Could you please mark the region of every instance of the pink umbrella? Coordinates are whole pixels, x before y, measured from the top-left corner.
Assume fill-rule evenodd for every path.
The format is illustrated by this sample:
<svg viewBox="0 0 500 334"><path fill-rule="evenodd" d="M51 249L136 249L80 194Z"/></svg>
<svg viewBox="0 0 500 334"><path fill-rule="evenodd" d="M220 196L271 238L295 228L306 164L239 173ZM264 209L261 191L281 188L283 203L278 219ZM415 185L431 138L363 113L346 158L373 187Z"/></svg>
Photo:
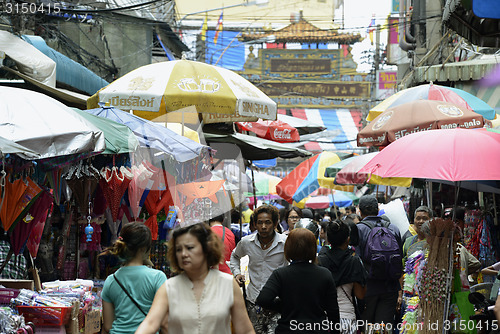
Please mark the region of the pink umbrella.
<svg viewBox="0 0 500 334"><path fill-rule="evenodd" d="M482 180L500 180L500 155L493 152L500 152L500 134L486 129L440 129L414 133L404 137L390 144L364 166L359 172L373 174L382 177L410 177L427 179L455 181Z"/></svg>

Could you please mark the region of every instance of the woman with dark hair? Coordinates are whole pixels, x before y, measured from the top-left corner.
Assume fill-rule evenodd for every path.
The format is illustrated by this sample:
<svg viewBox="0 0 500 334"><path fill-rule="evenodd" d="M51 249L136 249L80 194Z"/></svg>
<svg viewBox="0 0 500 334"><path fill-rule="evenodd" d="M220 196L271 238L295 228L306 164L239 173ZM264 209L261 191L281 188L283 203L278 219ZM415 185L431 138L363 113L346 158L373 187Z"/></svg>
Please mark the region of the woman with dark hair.
<svg viewBox="0 0 500 334"><path fill-rule="evenodd" d="M297 228L290 232L284 247L285 257L292 264L277 269L272 273L256 300L256 304L268 309L276 311L281 314L275 333L339 333L333 324L339 323L339 310L337 302L335 283L331 275L327 270L316 265L316 237L312 232L304 228ZM309 326L315 326L309 331L303 329Z"/></svg>
<svg viewBox="0 0 500 334"><path fill-rule="evenodd" d="M222 259L223 246L220 240L207 224L199 223L174 229L168 245L167 256L173 271L180 274L168 280L158 291L149 313L138 329L136 333L156 333L160 327L168 327L168 334L191 333L207 333L230 334L232 320L234 332L239 334L254 333L253 329L246 310L241 290L232 276L213 268L218 266Z"/></svg>
<svg viewBox="0 0 500 334"><path fill-rule="evenodd" d="M287 235L290 232L294 229L295 225L303 216L302 210L299 208L294 206L286 212L284 216L285 221L288 225L288 229L289 230L285 231Z"/></svg>
<svg viewBox="0 0 500 334"><path fill-rule="evenodd" d="M102 291L103 309L103 333L133 333L144 319L152 304L156 292L166 280L166 275L161 271L149 268L145 264L150 264L149 257L152 239L151 232L148 227L141 223L134 222L125 225L121 230L119 238L103 253L115 255L123 262L123 266L112 275L107 277Z"/></svg>
<svg viewBox="0 0 500 334"><path fill-rule="evenodd" d="M337 286L337 299L340 311L341 332L351 334L357 332L356 324L355 303L354 296L359 299L363 299L366 292L366 283L367 273L360 258L354 254L349 248L350 232L348 225L340 220L335 220L328 225L327 230L327 237L330 249L320 253L318 257L319 265L329 269L332 274Z"/></svg>

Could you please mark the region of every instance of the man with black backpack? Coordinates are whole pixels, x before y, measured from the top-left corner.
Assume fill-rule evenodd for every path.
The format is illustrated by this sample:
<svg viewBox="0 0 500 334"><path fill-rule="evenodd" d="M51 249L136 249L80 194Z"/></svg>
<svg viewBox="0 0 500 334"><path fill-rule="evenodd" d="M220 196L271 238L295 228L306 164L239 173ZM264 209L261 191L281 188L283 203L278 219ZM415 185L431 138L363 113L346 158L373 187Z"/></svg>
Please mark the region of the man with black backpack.
<svg viewBox="0 0 500 334"><path fill-rule="evenodd" d="M374 196L366 195L360 198L359 209L362 219L357 225L359 236L359 245L356 249L356 253L360 256L368 273L367 286L367 292L364 301L365 307L362 317L368 327L372 323L377 330L383 322L388 330L392 328L397 308L398 293L400 289L399 279L402 274L402 242L399 229L385 217L378 216L378 201Z"/></svg>

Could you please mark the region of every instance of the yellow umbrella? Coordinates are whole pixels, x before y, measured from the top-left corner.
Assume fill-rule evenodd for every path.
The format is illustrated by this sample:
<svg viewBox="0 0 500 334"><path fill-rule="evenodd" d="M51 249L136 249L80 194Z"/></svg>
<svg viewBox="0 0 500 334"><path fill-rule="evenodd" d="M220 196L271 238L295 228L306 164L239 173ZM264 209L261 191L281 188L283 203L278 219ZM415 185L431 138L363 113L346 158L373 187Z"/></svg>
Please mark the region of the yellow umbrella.
<svg viewBox="0 0 500 334"><path fill-rule="evenodd" d="M130 72L103 88L87 100L88 109L95 108L101 103L108 103L112 106L125 110L132 110L135 115L149 120L153 120L166 113L192 107L199 113L233 115L237 113L242 116L276 120L277 104L250 82L234 72L223 68L199 62L184 60L177 60L146 65Z"/></svg>
<svg viewBox="0 0 500 334"><path fill-rule="evenodd" d="M200 143L200 141L199 136L197 132L179 123L165 123L165 126L169 129L177 133L178 134L188 138L198 143Z"/></svg>
<svg viewBox="0 0 500 334"><path fill-rule="evenodd" d="M386 111L388 107L404 93L404 90L398 92L383 100L382 102L370 109L369 113L366 119L368 121L372 121L379 115Z"/></svg>

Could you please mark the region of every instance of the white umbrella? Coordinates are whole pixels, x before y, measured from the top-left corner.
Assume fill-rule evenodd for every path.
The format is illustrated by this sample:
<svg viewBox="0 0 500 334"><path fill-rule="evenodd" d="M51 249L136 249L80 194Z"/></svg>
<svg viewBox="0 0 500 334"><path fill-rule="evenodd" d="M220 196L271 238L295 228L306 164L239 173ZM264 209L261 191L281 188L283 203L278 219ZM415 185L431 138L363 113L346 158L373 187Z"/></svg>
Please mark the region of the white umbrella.
<svg viewBox="0 0 500 334"><path fill-rule="evenodd" d="M43 94L19 88L5 87L0 87L0 132L2 136L35 152L42 159L83 153L100 152L105 149L105 141L103 133L92 124L73 110L56 100Z"/></svg>
<svg viewBox="0 0 500 334"><path fill-rule="evenodd" d="M27 159L35 159L39 157L39 155L35 152L29 149L10 140L2 137L0 135L0 158L2 157L6 154L16 154L21 157Z"/></svg>

